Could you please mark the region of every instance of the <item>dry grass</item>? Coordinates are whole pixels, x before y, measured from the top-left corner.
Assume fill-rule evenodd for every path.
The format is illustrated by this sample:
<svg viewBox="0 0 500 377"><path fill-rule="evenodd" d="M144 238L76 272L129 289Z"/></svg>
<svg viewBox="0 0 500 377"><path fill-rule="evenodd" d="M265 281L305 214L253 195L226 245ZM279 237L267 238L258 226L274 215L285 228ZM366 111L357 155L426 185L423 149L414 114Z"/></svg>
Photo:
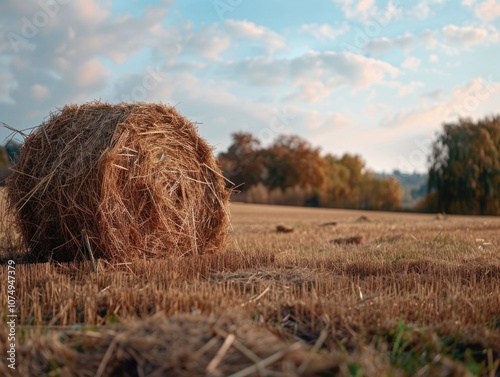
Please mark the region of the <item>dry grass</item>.
<svg viewBox="0 0 500 377"><path fill-rule="evenodd" d="M497 360L500 356L500 218L449 217L438 221L435 216L353 211L324 210L232 204L232 246L224 253L184 257L168 256L163 259L120 264L101 261L99 273L90 273L88 263L17 265L16 273L19 314L18 362L20 375L90 375L156 375L230 375L315 375L321 371L345 376L366 375L467 375L471 373L493 376L499 373ZM358 236L363 236L363 244L331 245L330 239ZM295 228L293 233L276 233L276 223ZM0 296L0 314L6 315L6 296ZM1 266L0 279L6 281L6 267ZM0 374L10 375L5 366L0 363ZM370 222L356 222L359 216L366 216ZM320 226L327 222L337 222L335 227ZM0 351L4 353L5 341L0 341Z"/></svg>
<svg viewBox="0 0 500 377"><path fill-rule="evenodd" d="M11 212L5 210L8 206L7 193L5 187L0 187L0 254L3 257L13 257L23 252L21 245L21 238L18 229L15 224L15 219Z"/></svg>
<svg viewBox="0 0 500 377"><path fill-rule="evenodd" d="M303 366L303 373L308 374L327 369L334 369L338 364L335 359L320 358L318 354L309 354L307 345L299 341L288 343L248 319L230 315L215 317L197 314L169 315L157 315L115 326L111 329L90 329L86 328L62 329L47 336L40 331L30 331L29 336L41 358L49 358L61 366L61 372L77 376L111 375L115 376L136 376L139 369L143 375L154 376L182 376L205 375L224 376L233 375L237 376L254 375L258 370L276 373L290 371L298 371L304 360L309 359L309 363ZM29 376L40 375L40 371L37 367L32 348L26 349L27 353L23 355L27 363L20 364L20 374ZM84 353L67 346L69 344L78 344L80 349L86 349Z"/></svg>
<svg viewBox="0 0 500 377"><path fill-rule="evenodd" d="M229 222L227 210L228 191L210 147L197 133L196 128L173 108L164 105L140 103L113 105L97 102L80 105L70 105L53 114L25 140L20 158L7 182L10 201L32 261L72 261L84 254L116 261L128 261L139 258L162 257L167 254L183 255L219 251L224 243Z"/></svg>

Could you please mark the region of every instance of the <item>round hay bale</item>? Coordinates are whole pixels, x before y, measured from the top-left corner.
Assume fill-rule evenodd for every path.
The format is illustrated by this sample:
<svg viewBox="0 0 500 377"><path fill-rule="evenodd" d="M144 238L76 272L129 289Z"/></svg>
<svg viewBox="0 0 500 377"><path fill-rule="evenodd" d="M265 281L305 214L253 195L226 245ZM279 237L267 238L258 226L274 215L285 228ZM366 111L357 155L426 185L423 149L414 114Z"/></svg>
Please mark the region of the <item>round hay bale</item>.
<svg viewBox="0 0 500 377"><path fill-rule="evenodd" d="M82 105L69 105L52 115L26 138L19 160L7 184L10 204L17 214L17 221L29 252L38 260L72 261L90 252L93 256L119 261L168 255L200 254L217 251L224 245L229 221L227 208L229 193L210 146L197 134L196 128L173 108L160 104L134 103L113 105L96 101Z"/></svg>

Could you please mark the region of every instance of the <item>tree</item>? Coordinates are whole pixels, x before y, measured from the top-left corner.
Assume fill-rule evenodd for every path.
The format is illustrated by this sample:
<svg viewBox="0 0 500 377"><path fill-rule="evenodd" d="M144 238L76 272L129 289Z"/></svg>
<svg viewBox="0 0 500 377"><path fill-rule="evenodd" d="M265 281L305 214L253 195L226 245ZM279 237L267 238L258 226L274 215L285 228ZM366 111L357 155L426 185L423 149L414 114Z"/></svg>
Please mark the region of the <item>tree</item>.
<svg viewBox="0 0 500 377"><path fill-rule="evenodd" d="M21 145L17 142L11 139L5 145L5 149L8 155L8 156L10 163L14 163L16 161L20 154Z"/></svg>
<svg viewBox="0 0 500 377"><path fill-rule="evenodd" d="M321 203L328 207L344 208L349 206L349 195L351 191L351 188L349 184L350 172L349 168L342 164L339 159L329 153L324 158L326 166L326 184L322 194Z"/></svg>
<svg viewBox="0 0 500 377"><path fill-rule="evenodd" d="M243 186L242 189L245 190L261 181L264 167L261 155L261 145L259 140L249 133L240 132L231 134L233 141L227 151L219 154L219 162L222 170L226 178L233 183L236 187Z"/></svg>
<svg viewBox="0 0 500 377"><path fill-rule="evenodd" d="M359 203L361 209L374 210L393 211L401 209L402 192L401 187L398 181L391 177L385 179L375 178L372 173L368 173L363 176L363 181L361 185L361 199Z"/></svg>
<svg viewBox="0 0 500 377"><path fill-rule="evenodd" d="M306 140L294 135L282 135L277 138L273 144L263 152L265 171L265 177L264 181L267 187L274 189L279 188L283 191L296 186L303 188L314 187L319 188L325 183L326 177L324 161L320 153L320 149L312 147Z"/></svg>
<svg viewBox="0 0 500 377"><path fill-rule="evenodd" d="M434 143L430 161L428 192L433 194L435 210L451 213L491 215L500 215L500 116L488 117L475 123L470 119L460 119L457 124L444 124L443 131Z"/></svg>
<svg viewBox="0 0 500 377"><path fill-rule="evenodd" d="M250 134L240 132L232 135L233 141L227 152L219 154L219 160L225 176L236 185L245 185L240 189L245 192L247 200L251 202L288 205L298 205L364 209L399 210L401 206L401 188L396 180L375 177L372 173L366 171L364 162L359 155L344 154L341 158L330 155L322 156L319 149L300 137L293 135L280 135L268 148L263 148L258 140Z"/></svg>
<svg viewBox="0 0 500 377"><path fill-rule="evenodd" d="M349 187L349 194L346 201L348 208L364 208L362 201L362 187L365 164L361 157L357 155L344 154L339 161L341 165L345 167L348 171L347 183Z"/></svg>
<svg viewBox="0 0 500 377"><path fill-rule="evenodd" d="M341 158L337 158L331 155L324 156L327 163L327 172L328 180L327 187L322 197L322 203L328 207L361 209L376 210L401 210L402 191L399 182L392 178L376 178L374 174L365 170L365 164L359 155L344 154Z"/></svg>

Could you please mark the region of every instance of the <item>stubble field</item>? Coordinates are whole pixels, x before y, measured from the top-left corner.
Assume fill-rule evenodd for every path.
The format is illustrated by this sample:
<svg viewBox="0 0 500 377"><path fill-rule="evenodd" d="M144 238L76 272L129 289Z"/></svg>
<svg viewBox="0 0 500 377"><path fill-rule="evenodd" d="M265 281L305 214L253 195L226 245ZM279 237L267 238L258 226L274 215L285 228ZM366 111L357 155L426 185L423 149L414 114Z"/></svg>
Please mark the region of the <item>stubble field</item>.
<svg viewBox="0 0 500 377"><path fill-rule="evenodd" d="M226 253L115 264L101 261L97 272L92 272L88 263L72 264L16 264L16 370L9 369L6 359L8 326L0 326L0 375L45 376L251 376L339 375L344 376L414 375L423 376L500 375L500 218L443 216L263 206L232 203L230 207L232 218L231 240ZM0 266L0 313L5 324L7 320L7 265ZM6 237L0 237L3 262L11 257ZM276 225L294 228L292 233L277 233ZM360 243L345 243L351 237L361 237Z"/></svg>

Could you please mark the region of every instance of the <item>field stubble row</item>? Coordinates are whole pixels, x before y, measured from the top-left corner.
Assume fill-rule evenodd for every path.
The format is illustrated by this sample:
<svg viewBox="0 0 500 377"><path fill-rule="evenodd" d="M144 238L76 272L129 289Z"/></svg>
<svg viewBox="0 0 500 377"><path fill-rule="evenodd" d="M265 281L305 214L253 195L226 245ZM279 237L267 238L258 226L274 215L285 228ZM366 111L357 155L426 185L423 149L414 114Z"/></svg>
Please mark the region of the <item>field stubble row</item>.
<svg viewBox="0 0 500 377"><path fill-rule="evenodd" d="M311 346L317 344L329 354L331 365L323 368L350 374L334 356L344 353L352 365L359 365L367 375L400 365L382 357L378 365L376 361L384 347L389 355L395 341L393 332L402 324L419 330L407 340L420 347L427 342L436 342L436 351L444 344L434 339L456 339L480 349L485 357L473 361L484 366L480 373L495 371L490 359L500 356L500 219L455 217L439 218L435 216L257 206L232 204L232 241L226 253L182 258L174 257L151 261L138 261L117 265L101 260L99 273L90 274L87 263L54 265L46 264L16 266L19 322L25 341L47 342L48 337L39 332L59 333L75 326L98 326L102 331L116 324L154 321L155 316L162 315L184 322L188 313L193 318L226 318L230 314L233 322L248 321L255 332L266 328L286 342L304 341ZM331 245L332 238L362 236L361 245ZM291 234L280 234L275 231L276 224L285 224L295 229ZM5 318L6 298L3 294L0 298L0 314ZM448 368L449 373L469 371L453 363ZM0 279L5 280L6 268L1 266ZM359 216L365 216L368 221L358 222ZM337 225L322 226L327 221Z"/></svg>

